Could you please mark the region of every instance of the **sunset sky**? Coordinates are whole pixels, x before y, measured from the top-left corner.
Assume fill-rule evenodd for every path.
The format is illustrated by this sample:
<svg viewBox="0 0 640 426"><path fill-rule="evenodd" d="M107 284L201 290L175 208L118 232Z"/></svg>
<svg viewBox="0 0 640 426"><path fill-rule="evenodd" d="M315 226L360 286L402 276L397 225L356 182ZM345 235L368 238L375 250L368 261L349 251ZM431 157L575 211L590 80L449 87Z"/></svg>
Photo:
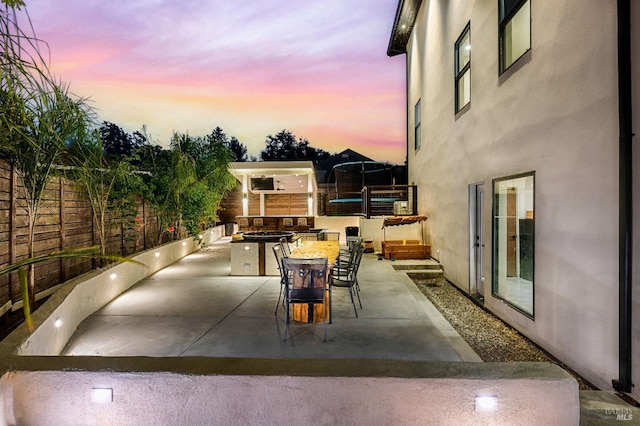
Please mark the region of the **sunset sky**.
<svg viewBox="0 0 640 426"><path fill-rule="evenodd" d="M114 122L131 133L144 125L157 143L166 146L173 131L204 136L217 126L247 146L251 156L263 150L266 137L287 129L318 147L333 153L349 148L376 160L403 163L406 155L405 92L405 65L403 56L388 58L386 50L398 0L123 0L27 0L27 8L37 35L49 44L52 71L60 79L70 84L73 93L90 99L101 120Z"/></svg>

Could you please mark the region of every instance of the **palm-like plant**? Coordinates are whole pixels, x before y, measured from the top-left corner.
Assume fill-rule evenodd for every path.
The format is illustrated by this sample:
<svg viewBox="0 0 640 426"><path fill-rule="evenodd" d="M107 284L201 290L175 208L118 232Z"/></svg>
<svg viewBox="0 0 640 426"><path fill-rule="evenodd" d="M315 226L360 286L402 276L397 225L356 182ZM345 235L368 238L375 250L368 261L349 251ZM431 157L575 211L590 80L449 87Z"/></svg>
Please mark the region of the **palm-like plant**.
<svg viewBox="0 0 640 426"><path fill-rule="evenodd" d="M74 141L69 146L67 160L71 166L65 169L68 177L82 188L88 196L100 244L100 254L104 256L107 252L107 236L109 229L108 214L114 212L114 205L123 204L125 200L114 200L114 191L119 188L119 195L126 197L130 196L130 190L139 179L139 178L131 173L130 166L126 161L115 161L107 159L104 152L101 136L99 132L95 130L82 139Z"/></svg>
<svg viewBox="0 0 640 426"><path fill-rule="evenodd" d="M59 161L68 141L83 138L92 114L84 99L76 99L71 96L67 85L56 81L51 75L40 48L45 44L35 36L25 33L18 24L14 7L7 3L0 16L0 95L2 99L0 110L0 151L13 165L23 192L28 229L27 234L28 259L35 259L35 228L46 186ZM34 302L35 295L34 262L28 262L23 265L27 267L28 285L23 303Z"/></svg>

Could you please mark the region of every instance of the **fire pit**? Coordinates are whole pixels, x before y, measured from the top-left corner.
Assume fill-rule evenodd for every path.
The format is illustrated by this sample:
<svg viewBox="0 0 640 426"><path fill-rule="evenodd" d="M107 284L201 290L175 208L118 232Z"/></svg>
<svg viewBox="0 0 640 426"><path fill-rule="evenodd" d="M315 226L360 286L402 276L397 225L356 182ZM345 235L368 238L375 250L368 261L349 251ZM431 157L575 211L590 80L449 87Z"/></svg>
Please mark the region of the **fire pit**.
<svg viewBox="0 0 640 426"><path fill-rule="evenodd" d="M260 232L251 232L243 233L242 237L244 241L259 242L279 242L280 238L284 237L290 242L295 233L291 232L277 231L262 231Z"/></svg>

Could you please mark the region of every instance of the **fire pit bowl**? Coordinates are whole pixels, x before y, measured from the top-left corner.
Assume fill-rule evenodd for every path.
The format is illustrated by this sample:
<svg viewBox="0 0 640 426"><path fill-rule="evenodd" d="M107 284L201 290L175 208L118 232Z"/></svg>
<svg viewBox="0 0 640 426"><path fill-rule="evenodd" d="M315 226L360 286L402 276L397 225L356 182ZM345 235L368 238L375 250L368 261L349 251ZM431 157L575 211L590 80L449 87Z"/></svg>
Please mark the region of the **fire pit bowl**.
<svg viewBox="0 0 640 426"><path fill-rule="evenodd" d="M275 231L263 231L259 232L247 232L242 235L244 241L259 242L279 242L280 238L284 237L290 242L295 233L291 232Z"/></svg>

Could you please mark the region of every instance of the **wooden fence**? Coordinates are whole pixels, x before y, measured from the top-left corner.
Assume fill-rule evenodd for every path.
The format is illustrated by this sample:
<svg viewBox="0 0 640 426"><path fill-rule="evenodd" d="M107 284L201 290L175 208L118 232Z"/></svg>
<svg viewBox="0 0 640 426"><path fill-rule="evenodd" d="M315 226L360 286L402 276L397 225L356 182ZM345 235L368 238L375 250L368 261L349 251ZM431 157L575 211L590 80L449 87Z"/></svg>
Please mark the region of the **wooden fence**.
<svg viewBox="0 0 640 426"><path fill-rule="evenodd" d="M86 247L99 244L99 238L93 223L91 206L87 195L72 182L62 177L55 177L50 180L41 207L35 230L35 255L42 255L65 249ZM0 159L0 267L7 265L28 257L27 237L28 233L28 223L22 186L12 166ZM108 217L110 225L107 241L107 254L129 255L158 245L158 220L150 205L141 198L136 198L137 213L131 211L127 217ZM97 261L90 259L62 259L38 264L35 268L35 283L36 299L46 296L58 285L95 267ZM22 299L16 273L8 275L0 276L0 316L5 315L8 311L20 308Z"/></svg>

